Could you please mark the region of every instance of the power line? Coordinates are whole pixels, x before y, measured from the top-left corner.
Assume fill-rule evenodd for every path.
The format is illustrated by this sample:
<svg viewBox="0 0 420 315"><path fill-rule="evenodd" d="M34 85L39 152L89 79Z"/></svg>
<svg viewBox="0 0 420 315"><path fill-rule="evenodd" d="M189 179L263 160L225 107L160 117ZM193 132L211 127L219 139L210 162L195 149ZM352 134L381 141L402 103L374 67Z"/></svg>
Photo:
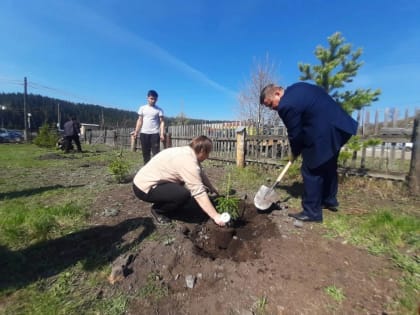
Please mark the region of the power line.
<svg viewBox="0 0 420 315"><path fill-rule="evenodd" d="M31 88L36 89L43 89L59 93L62 95L65 95L74 97L81 100L87 101L88 100L84 97L82 97L73 93L60 89L44 85L34 82L28 82L28 84Z"/></svg>
<svg viewBox="0 0 420 315"><path fill-rule="evenodd" d="M80 100L86 102L90 103L89 102L88 98L69 92L65 90L37 83L38 82L29 81L28 79L27 86L29 87L36 90L46 90L51 91L57 93L61 96L69 96ZM0 77L0 82L22 86L24 86L24 84L21 80L8 78L4 77Z"/></svg>
<svg viewBox="0 0 420 315"><path fill-rule="evenodd" d="M0 82L2 82L10 84L19 85L23 86L22 80L10 79L11 78L0 77Z"/></svg>
<svg viewBox="0 0 420 315"><path fill-rule="evenodd" d="M70 96L90 104L95 104L95 103L90 100L86 97L82 96L60 89L49 86L44 85L31 81L32 82L28 82L28 86L29 86L34 89L43 89L55 92L60 94L60 96ZM104 105L102 104L101 106L115 107L116 106L108 105ZM96 104L100 104L100 103L102 103L97 101Z"/></svg>

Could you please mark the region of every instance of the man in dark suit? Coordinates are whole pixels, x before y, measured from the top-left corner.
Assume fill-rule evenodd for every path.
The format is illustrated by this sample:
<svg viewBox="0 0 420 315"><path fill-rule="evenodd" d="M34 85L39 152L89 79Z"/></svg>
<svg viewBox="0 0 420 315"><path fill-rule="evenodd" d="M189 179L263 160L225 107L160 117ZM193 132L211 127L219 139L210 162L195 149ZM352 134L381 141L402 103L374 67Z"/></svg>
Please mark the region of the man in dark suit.
<svg viewBox="0 0 420 315"><path fill-rule="evenodd" d="M338 188L337 167L338 156L341 148L357 131L357 122L348 115L334 99L330 96L321 87L303 82L298 82L284 89L274 84L268 84L260 93L260 103L273 110L277 110L287 129L293 160L301 153L303 160L301 170L304 186L302 201L303 210L290 216L302 221L309 221L322 222L322 207L334 211L338 210L337 192Z"/></svg>

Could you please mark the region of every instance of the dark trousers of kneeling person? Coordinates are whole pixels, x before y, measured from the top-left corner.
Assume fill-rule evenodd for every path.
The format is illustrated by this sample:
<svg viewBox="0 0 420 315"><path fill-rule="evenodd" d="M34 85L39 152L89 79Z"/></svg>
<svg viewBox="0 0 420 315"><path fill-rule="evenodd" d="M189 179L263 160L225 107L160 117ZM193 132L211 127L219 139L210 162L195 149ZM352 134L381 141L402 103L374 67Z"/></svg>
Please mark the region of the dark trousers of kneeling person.
<svg viewBox="0 0 420 315"><path fill-rule="evenodd" d="M140 133L140 139L142 152L144 163L145 165L151 158L151 154L156 155L160 150L160 136L157 132L157 134L150 134Z"/></svg>
<svg viewBox="0 0 420 315"><path fill-rule="evenodd" d="M65 151L66 153L70 152L72 145L72 141L74 141L77 148L77 151L80 152L82 151L81 146L80 140L78 135L74 135L72 136L65 136Z"/></svg>
<svg viewBox="0 0 420 315"><path fill-rule="evenodd" d="M175 183L162 183L151 189L147 194L141 190L135 185L133 183L133 190L136 197L146 202L153 203L152 208L152 213L154 210L155 213L164 217L169 220L167 216L186 205L191 199L191 192L182 185Z"/></svg>

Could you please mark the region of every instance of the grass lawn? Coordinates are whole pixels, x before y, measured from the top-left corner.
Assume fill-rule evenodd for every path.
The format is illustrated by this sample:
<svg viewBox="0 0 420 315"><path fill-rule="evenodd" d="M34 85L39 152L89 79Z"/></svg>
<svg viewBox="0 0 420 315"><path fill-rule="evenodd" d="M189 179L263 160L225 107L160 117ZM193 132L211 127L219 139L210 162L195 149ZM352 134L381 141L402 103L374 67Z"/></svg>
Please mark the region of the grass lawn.
<svg viewBox="0 0 420 315"><path fill-rule="evenodd" d="M65 154L54 149L40 148L30 144L0 145L0 314L123 314L127 309L132 297L121 290L114 290L105 298L98 298L103 292L110 270L109 258L98 243L98 249L83 254L83 259L77 259L79 252L67 252L52 258L40 249L48 247L60 246L73 237L76 231L80 237L88 226L92 206L98 193L103 193L125 179L114 172L126 170L129 178L142 165L141 153L115 150L104 146L84 146L85 153L79 154ZM404 184L395 184L375 181L365 178L346 178L340 184L340 192L343 205L347 207L369 209L369 212L362 212L358 215L338 214L324 223L325 237L340 239L366 249L371 253L388 257L402 270L404 276L400 280L402 289L394 306L397 314L409 313L417 307L420 287L420 228L419 203L406 194ZM269 177L275 178L277 174L250 167L241 170L233 166L224 166L234 188L243 191L255 191ZM283 185L294 187L300 180L298 169L295 165L290 171ZM339 287L331 286L326 289L326 293L338 301L345 298ZM291 196L289 203L299 208L300 201L299 196ZM218 178L216 184L222 187L227 178ZM266 300L261 300L259 304L263 308ZM152 290L151 295L163 293ZM361 190L367 198L361 198ZM206 161L209 165L216 162Z"/></svg>

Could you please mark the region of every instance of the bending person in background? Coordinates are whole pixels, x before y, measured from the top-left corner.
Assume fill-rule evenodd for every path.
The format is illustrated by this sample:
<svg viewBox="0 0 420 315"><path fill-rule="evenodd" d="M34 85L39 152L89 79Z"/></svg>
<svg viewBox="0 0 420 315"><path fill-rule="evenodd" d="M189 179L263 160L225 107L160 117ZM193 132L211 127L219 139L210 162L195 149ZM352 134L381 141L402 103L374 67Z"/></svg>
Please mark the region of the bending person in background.
<svg viewBox="0 0 420 315"><path fill-rule="evenodd" d="M279 86L272 84L267 85L260 93L260 103L278 112L287 129L293 160L301 154L303 159L301 170L304 187L302 199L302 212L288 215L302 221L315 221L320 223L323 219L322 208L326 208L332 211L337 211L339 204L337 198L338 187L337 162L341 147L357 132L357 122L341 108L339 104L321 87L303 82L298 82L284 89Z"/></svg>
<svg viewBox="0 0 420 315"><path fill-rule="evenodd" d="M217 189L213 186L201 166L201 162L207 159L212 149L212 141L205 136L198 136L192 140L188 146L168 148L160 152L141 168L135 176L133 182L133 190L135 195L141 200L152 203L151 212L158 224L168 224L171 220L168 215L178 210L188 203L193 198L204 212L220 226L224 225L221 215L217 212L209 198L208 193L214 193L218 195Z"/></svg>
<svg viewBox="0 0 420 315"><path fill-rule="evenodd" d="M69 153L71 149L72 145L72 141L74 141L77 148L77 152L82 152L80 140L79 136L80 132L80 125L78 121L76 119L74 116L66 122L63 127L64 132L65 144L65 153Z"/></svg>
<svg viewBox="0 0 420 315"><path fill-rule="evenodd" d="M158 98L158 93L153 90L148 90L147 97L148 104L141 106L138 111L139 116L136 125L133 136L136 138L140 132L140 139L144 164L145 164L151 159L151 154L156 155L160 150L160 141L164 141L164 127L163 110L156 105Z"/></svg>

